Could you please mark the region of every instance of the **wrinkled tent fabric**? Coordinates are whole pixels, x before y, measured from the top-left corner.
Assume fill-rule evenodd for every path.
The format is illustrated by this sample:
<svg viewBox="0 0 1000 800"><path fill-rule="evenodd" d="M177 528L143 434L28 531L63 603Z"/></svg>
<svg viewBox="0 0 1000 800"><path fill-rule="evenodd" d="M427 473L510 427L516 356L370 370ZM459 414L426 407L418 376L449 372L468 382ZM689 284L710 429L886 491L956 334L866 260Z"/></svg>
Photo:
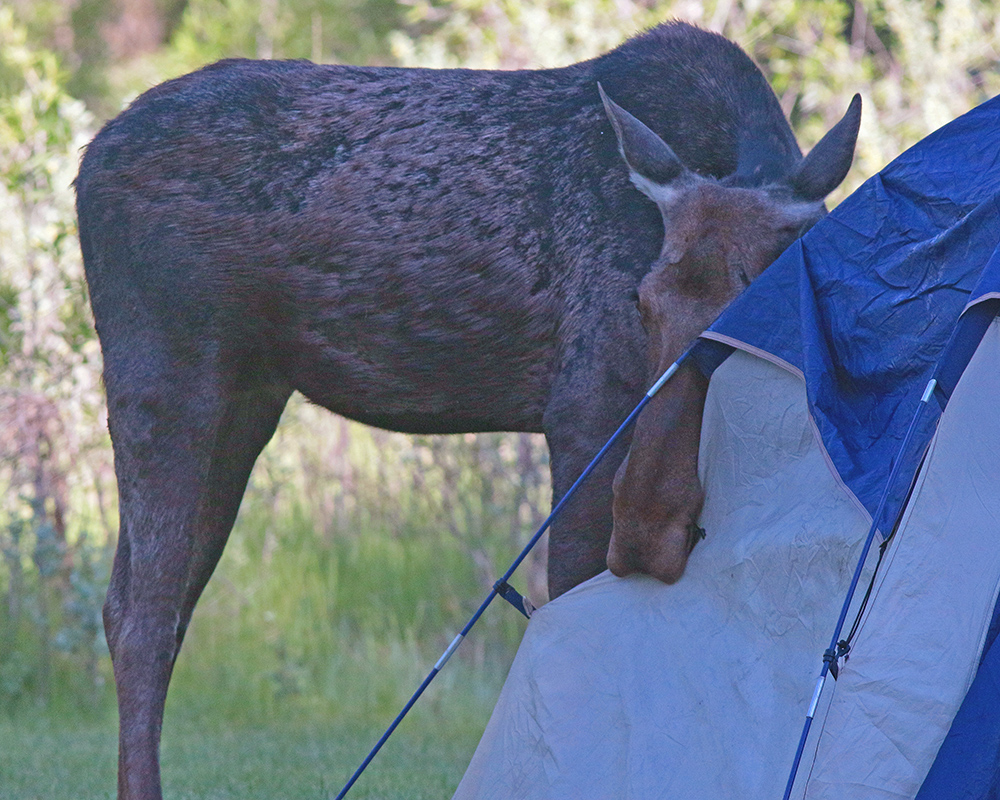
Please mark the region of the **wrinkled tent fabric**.
<svg viewBox="0 0 1000 800"><path fill-rule="evenodd" d="M917 800L976 800L1000 797L1000 647L996 642L1000 627L1000 596L994 604L993 616L985 637L975 676L933 765L917 796ZM952 362L944 364L938 374L946 389L959 379L954 377L983 328L995 327L1000 308L1000 294L991 288L1000 284L996 277L1000 270L1000 245L982 282L988 291L974 292L975 299L965 314L949 349L957 352ZM991 491L996 495L997 473L994 465ZM986 552L996 549L995 538L984 547ZM992 534L996 535L997 521L994 517Z"/></svg>
<svg viewBox="0 0 1000 800"><path fill-rule="evenodd" d="M819 661L868 526L866 515L830 471L809 417L802 380L765 360L738 351L715 372L706 402L700 471L708 493L702 522L713 534L693 553L686 577L672 588L646 578L615 579L606 572L543 607L533 617L496 708L455 798L506 798L527 800L780 797ZM990 547L1000 510L994 455L1000 448L1000 416L991 413L1000 384L1000 326L994 325L956 390L928 454L906 516L888 552L850 659L824 698L793 797L811 800L861 800L915 796L971 681L995 603L1000 564L1000 549Z"/></svg>
<svg viewBox="0 0 1000 800"><path fill-rule="evenodd" d="M811 426L802 380L774 364L737 352L715 372L706 402L701 473L708 495L701 522L711 534L694 551L684 578L673 587L643 576L621 580L605 573L540 608L533 616L487 729L455 797L530 800L779 797L787 776L774 766L789 761L815 678L816 664L839 612L829 597L844 595L869 524L864 512L832 475Z"/></svg>
<svg viewBox="0 0 1000 800"><path fill-rule="evenodd" d="M705 336L781 360L806 374L811 411L837 472L870 513L874 512L919 396L932 373L942 382L937 396L942 406L971 356L986 325L995 317L1000 296L1000 98L995 98L924 139L867 182L783 256L721 316ZM1000 797L1000 756L994 744L1000 742L1000 647L994 646L1000 619L998 604L981 654L982 665L921 792L919 800ZM928 414L908 453L879 526L885 534L897 517L936 419ZM854 318L856 330L846 329Z"/></svg>
<svg viewBox="0 0 1000 800"><path fill-rule="evenodd" d="M1000 240L1000 98L993 99L927 137L863 185L776 261L711 327L707 336L780 359L805 375L812 415L839 476L873 515L918 399L938 362L963 309L973 299L1000 290L1000 264L990 262ZM880 522L882 533L899 512L923 446L908 454L910 463Z"/></svg>
<svg viewBox="0 0 1000 800"><path fill-rule="evenodd" d="M813 762L807 764L808 800L857 797L878 800L915 797L976 674L1000 588L1000 547L996 547L1000 514L1000 418L995 409L1000 392L1000 324L993 322L960 380L941 420L901 522L879 570L868 611L862 619L849 660L843 666L838 680L828 688L832 695Z"/></svg>
<svg viewBox="0 0 1000 800"><path fill-rule="evenodd" d="M694 552L688 574L674 588L602 576L544 607L533 620L500 700L457 797L773 797L782 788L822 653L844 595L836 584L854 567L843 551L857 547L854 529L834 516L797 535L793 507L808 520L835 495L862 518L873 515L897 450L929 377L938 370L941 406L958 383L929 452L936 416L928 414L878 527L887 535L911 490L911 480L927 451L928 455L884 569L854 650L818 715L795 797L859 797L981 798L1000 796L1000 648L995 644L997 572L994 556L1000 493L997 387L988 378L1000 372L996 324L978 345L1000 293L1000 99L992 100L925 139L864 185L784 255L711 327L699 361L718 364L721 344L748 352L783 368L768 373L775 382L783 372L805 377L800 392L818 454L831 466L823 500L797 503L816 483L757 486L743 471L733 471L730 485L712 486L713 466L727 461L753 473L755 450L781 438L780 425L742 427L725 420L723 435L706 415L700 456L709 491L703 524L711 535ZM714 374L711 401L754 410L759 422L775 412L728 381L734 371L764 375L768 369L740 354ZM753 485L743 502L758 515L730 529L725 516L711 518L721 492L729 498ZM801 620L788 627L786 600L770 605L762 600L790 582L797 583ZM734 563L756 565L755 582L726 580ZM801 551L816 555L807 570L795 562ZM955 337L959 314L971 304Z"/></svg>

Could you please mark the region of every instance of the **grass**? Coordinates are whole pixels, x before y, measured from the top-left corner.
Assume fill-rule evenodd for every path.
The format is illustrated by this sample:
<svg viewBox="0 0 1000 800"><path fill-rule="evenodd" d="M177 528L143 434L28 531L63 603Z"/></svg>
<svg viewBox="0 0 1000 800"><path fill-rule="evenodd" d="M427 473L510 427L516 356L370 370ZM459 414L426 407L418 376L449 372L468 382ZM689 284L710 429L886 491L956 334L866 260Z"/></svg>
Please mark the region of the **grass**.
<svg viewBox="0 0 1000 800"><path fill-rule="evenodd" d="M327 800L336 795L392 719L327 718L303 712L254 717L248 710L238 722L200 713L199 702L185 708L184 697L171 697L162 742L163 784L167 800L275 800L279 798ZM63 720L46 713L33 715L22 712L13 717L0 718L0 796L5 800L94 800L114 797L118 729L113 712ZM348 795L353 800L411 800L449 798L465 770L489 716L490 704L498 686L478 686L445 693L412 710Z"/></svg>
<svg viewBox="0 0 1000 800"><path fill-rule="evenodd" d="M115 783L116 751L117 747L114 723L110 717L82 722L64 722L45 714L33 715L22 712L14 718L0 718L0 795L6 800L48 800L52 798L111 798Z"/></svg>
<svg viewBox="0 0 1000 800"><path fill-rule="evenodd" d="M366 539L318 544L307 522L294 518L272 528L264 516L246 515L197 609L171 683L161 749L164 789L167 800L333 799L481 599L482 593L464 560L445 542L371 535ZM481 736L524 624L505 604L497 602L417 704L348 795L351 800L447 798L453 793ZM117 720L111 696L109 664L103 663L105 682L96 711L74 702L68 683L44 712L25 701L0 719L0 800L91 800L113 798L116 784ZM281 533L270 554L264 539Z"/></svg>
<svg viewBox="0 0 1000 800"><path fill-rule="evenodd" d="M283 514L247 503L216 573L197 608L171 682L161 752L165 799L333 799L484 596L483 584L462 542L438 529L409 531L370 522L362 534L318 536L312 522L294 505ZM351 791L349 800L450 798L478 742L524 628L524 621L502 602L496 602ZM41 713L28 695L0 715L0 800L93 800L114 797L117 750L117 722L110 690L110 664L105 654L100 663L97 708L82 701L79 676L55 674L47 711Z"/></svg>

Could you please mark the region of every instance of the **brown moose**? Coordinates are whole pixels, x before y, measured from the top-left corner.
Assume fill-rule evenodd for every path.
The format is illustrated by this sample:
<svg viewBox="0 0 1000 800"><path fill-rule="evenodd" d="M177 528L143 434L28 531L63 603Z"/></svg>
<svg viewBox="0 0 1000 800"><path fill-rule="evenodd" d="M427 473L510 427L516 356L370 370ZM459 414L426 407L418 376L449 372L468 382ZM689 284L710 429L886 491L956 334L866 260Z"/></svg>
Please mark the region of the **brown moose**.
<svg viewBox="0 0 1000 800"><path fill-rule="evenodd" d="M824 212L821 201L802 201L788 189L804 179L814 180L817 158L828 159L842 170L838 184L851 162L860 119L861 99L856 95L846 115L783 183L752 189L700 177L686 169L666 143L644 125L601 94L637 187L657 203L663 216L665 233L661 255L638 286L638 306L647 337L649 376L660 375L745 287ZM695 365L685 362L665 389L659 391L637 418L629 452L614 477L613 529L607 565L618 577L640 571L672 584L682 575L691 550L704 532L696 523L704 500L697 469L701 420L708 382ZM656 184L644 176L657 174Z"/></svg>
<svg viewBox="0 0 1000 800"><path fill-rule="evenodd" d="M535 71L410 70L234 60L221 62L151 89L105 127L87 148L76 183L81 246L101 346L120 503L120 536L103 617L115 674L120 717L119 798L150 800L161 797L158 747L167 685L194 608L223 550L255 459L271 436L291 391L358 421L402 431L434 433L501 430L544 432L550 449L554 495L561 496L647 387L647 340L635 302L637 288L656 363L669 355L822 210L822 199L848 171L857 125L855 108L804 161L776 99L759 71L738 47L718 36L677 22L652 29L599 58L560 69ZM687 456L656 452L661 444L689 454L702 380L688 373L644 414L620 489L612 563L622 572L654 559L653 573L676 578L690 542L682 538L698 504ZM550 593L557 595L604 569L612 527L612 479L626 451L623 442L550 531ZM636 503L674 485L687 487L666 513L641 514ZM648 129L609 103L613 128L603 109L597 82L618 102L642 117ZM666 482L649 470L659 457L680 459ZM689 402L672 425L670 395Z"/></svg>

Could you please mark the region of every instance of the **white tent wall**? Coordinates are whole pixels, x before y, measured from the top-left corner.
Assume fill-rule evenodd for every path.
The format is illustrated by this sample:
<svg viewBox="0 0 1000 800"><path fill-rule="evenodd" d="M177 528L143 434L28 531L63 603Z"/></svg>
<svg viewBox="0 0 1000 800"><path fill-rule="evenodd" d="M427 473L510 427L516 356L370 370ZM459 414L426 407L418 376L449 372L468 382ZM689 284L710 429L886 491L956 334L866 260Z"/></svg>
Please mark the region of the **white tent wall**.
<svg viewBox="0 0 1000 800"><path fill-rule="evenodd" d="M870 604L850 656L832 690L832 702L821 731L815 763L802 765L808 779L804 796L809 800L914 798L975 675L1000 586L1000 414L996 413L1000 390L1000 325L994 320L961 379L940 422L901 525L886 554Z"/></svg>
<svg viewBox="0 0 1000 800"><path fill-rule="evenodd" d="M459 799L601 800L605 798L712 800L735 797L780 798L821 662L869 526L869 519L831 470L809 416L802 377L761 358L737 351L713 374L703 424L700 469L708 497L701 520L708 537L694 550L685 576L672 587L644 577L617 579L606 572L540 608L533 616L487 729L454 798Z"/></svg>

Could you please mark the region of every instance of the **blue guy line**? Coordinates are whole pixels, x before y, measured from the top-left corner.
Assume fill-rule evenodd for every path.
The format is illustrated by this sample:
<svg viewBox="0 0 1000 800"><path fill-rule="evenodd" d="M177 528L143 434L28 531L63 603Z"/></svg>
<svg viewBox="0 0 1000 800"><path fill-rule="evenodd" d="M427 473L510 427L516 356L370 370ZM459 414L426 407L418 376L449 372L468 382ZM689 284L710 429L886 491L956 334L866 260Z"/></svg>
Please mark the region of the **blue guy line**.
<svg viewBox="0 0 1000 800"><path fill-rule="evenodd" d="M335 800L342 800L422 694L451 657L496 596L502 591L511 577L570 499L622 434L628 428L651 399L674 374L691 353L693 344L666 370L647 392L560 500L505 573L496 583L477 610L441 656L438 661L337 796Z"/></svg>

